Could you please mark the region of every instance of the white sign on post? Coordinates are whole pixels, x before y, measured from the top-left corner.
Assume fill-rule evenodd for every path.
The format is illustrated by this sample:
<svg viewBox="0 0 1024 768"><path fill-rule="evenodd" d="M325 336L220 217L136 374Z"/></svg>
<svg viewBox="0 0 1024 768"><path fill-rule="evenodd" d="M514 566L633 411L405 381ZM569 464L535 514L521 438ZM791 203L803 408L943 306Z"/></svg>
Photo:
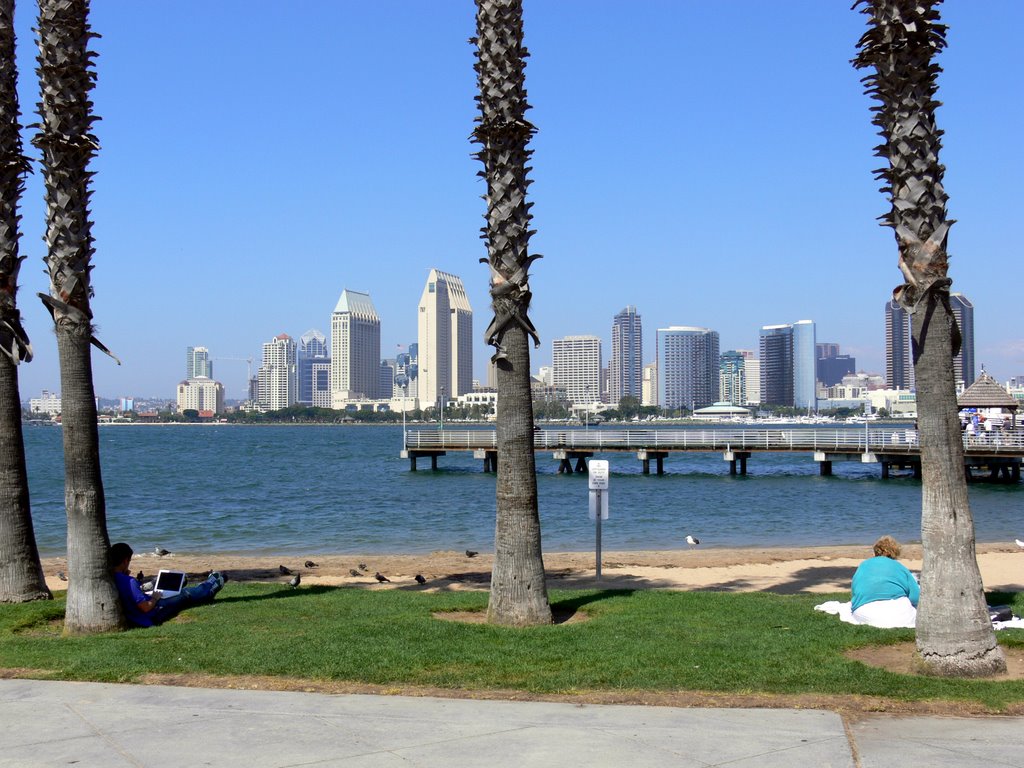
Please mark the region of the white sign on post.
<svg viewBox="0 0 1024 768"><path fill-rule="evenodd" d="M589 490L608 490L609 476L609 462L606 460L592 460L588 463L589 481Z"/></svg>

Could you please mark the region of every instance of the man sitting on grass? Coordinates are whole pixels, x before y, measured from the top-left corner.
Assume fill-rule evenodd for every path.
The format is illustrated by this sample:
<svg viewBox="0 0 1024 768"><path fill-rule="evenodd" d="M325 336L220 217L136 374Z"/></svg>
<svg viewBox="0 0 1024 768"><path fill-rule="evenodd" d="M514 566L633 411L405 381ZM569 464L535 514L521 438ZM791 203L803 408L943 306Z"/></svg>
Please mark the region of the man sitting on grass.
<svg viewBox="0 0 1024 768"><path fill-rule="evenodd" d="M206 580L195 586L186 588L176 595L164 597L156 590L150 596L143 592L137 579L130 575L130 567L133 551L128 544L120 542L112 545L109 551L109 562L113 571L117 588L127 620L134 626L148 627L160 624L172 618L181 611L191 606L212 601L217 592L224 586L227 576L214 571Z"/></svg>

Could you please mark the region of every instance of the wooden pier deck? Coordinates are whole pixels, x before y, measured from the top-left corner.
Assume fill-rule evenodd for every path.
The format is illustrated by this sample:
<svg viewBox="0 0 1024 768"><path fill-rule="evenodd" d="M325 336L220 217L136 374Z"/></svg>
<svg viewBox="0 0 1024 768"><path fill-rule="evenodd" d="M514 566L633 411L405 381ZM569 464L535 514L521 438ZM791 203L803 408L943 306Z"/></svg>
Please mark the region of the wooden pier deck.
<svg viewBox="0 0 1024 768"><path fill-rule="evenodd" d="M916 430L893 425L863 429L854 427L825 429L794 427L747 429L719 427L676 429L579 429L541 428L534 432L534 451L551 453L553 459L559 462L559 472L586 472L586 459L597 453L635 452L645 474L649 474L652 461L657 474L664 474L664 458L676 452L721 452L731 474L746 474L747 461L753 454L769 452L810 453L819 466L821 475L831 475L833 461L854 461L880 465L883 477L888 477L891 469L904 469L920 476L920 448ZM418 458L430 457L432 469L437 469L437 458L451 451L472 451L475 457L482 460L484 472L496 471L497 437L494 429L430 429L411 429L405 433L402 457L410 459L410 470L416 471ZM1024 430L998 431L972 436L964 435L965 464L969 479L1019 482L1021 462L1024 457Z"/></svg>

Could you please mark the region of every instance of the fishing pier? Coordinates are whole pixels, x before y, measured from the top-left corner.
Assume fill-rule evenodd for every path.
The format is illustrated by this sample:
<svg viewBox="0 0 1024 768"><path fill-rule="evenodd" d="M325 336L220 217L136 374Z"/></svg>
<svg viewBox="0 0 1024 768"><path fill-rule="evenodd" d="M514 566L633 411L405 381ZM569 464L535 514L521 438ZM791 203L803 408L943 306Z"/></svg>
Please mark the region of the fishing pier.
<svg viewBox="0 0 1024 768"><path fill-rule="evenodd" d="M664 460L672 453L720 452L732 475L746 475L748 461L756 453L809 453L824 477L832 474L833 461L850 461L880 465L882 478L889 478L891 470L906 470L920 478L920 447L916 430L897 425L871 428L801 428L739 429L723 427L676 429L573 429L547 428L534 430L534 450L538 453L550 452L561 473L587 472L586 460L597 453L635 453L643 474L650 474L652 462L657 475L664 475ZM410 471L417 471L417 459L430 457L432 469L437 469L437 459L451 451L470 451L483 462L484 472L497 471L497 437L494 429L429 429L412 429L405 432L401 457L410 460ZM1024 447L1024 430L999 430L977 435L964 435L964 461L968 479L1019 483Z"/></svg>

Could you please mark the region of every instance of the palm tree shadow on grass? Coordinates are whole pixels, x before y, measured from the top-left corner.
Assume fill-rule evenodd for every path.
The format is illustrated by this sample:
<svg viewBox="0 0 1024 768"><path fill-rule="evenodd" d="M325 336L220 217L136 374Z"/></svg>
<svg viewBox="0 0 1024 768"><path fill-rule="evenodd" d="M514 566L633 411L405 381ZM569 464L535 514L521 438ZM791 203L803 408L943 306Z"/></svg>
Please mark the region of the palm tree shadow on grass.
<svg viewBox="0 0 1024 768"><path fill-rule="evenodd" d="M609 589L585 593L568 598L551 602L553 624L559 624L568 622L585 606L600 601L620 597L631 597L637 590L629 589Z"/></svg>
<svg viewBox="0 0 1024 768"><path fill-rule="evenodd" d="M293 588L284 583L280 589L262 594L229 596L219 597L213 602L217 604L222 604L238 602L245 602L326 594L344 587L320 585L316 586Z"/></svg>

